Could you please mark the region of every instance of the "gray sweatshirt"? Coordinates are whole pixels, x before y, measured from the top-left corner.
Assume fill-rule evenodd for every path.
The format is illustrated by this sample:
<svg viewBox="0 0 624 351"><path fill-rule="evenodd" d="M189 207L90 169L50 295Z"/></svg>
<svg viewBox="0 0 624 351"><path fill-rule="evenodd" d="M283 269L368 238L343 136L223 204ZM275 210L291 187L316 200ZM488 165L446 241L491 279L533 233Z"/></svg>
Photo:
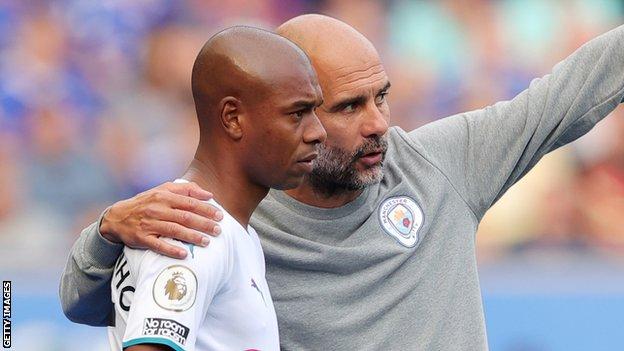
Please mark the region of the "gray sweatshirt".
<svg viewBox="0 0 624 351"><path fill-rule="evenodd" d="M271 191L255 212L251 223L260 235L267 263L267 277L278 317L282 349L292 350L487 350L487 343L483 310L475 257L475 232L485 212L545 154L580 137L614 109L624 99L624 27L619 27L589 42L553 69L552 73L531 83L529 88L513 99L479 110L460 114L431 123L408 133L398 128L389 129L389 145L381 183L368 187L357 199L340 208L324 209L305 205L278 191ZM73 248L61 281L61 298L64 311L71 320L92 325L106 325L111 308L109 286L114 262L123 248L105 241L98 233L98 224L94 223L83 231Z"/></svg>

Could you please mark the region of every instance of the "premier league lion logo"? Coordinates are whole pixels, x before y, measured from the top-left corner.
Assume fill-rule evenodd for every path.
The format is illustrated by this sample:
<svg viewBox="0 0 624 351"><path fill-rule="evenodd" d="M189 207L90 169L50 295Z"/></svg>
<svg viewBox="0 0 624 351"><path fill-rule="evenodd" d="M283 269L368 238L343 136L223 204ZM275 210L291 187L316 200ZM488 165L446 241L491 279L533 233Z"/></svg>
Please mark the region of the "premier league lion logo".
<svg viewBox="0 0 624 351"><path fill-rule="evenodd" d="M197 293L197 279L194 272L188 267L183 265L172 265L162 270L156 278L152 291L153 298L157 305L165 309L173 311L184 311L188 309L194 304Z"/></svg>
<svg viewBox="0 0 624 351"><path fill-rule="evenodd" d="M169 300L180 300L187 294L187 289L186 282L183 275L179 272L174 272L172 278L168 280L165 286L165 293L168 297Z"/></svg>

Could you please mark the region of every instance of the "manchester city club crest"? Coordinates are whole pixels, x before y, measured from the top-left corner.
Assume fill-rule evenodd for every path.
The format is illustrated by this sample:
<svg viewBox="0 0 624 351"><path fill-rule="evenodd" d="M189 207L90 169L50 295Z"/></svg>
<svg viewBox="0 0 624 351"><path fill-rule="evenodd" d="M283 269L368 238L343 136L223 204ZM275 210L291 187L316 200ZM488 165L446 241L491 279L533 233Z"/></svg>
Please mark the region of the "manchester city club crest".
<svg viewBox="0 0 624 351"><path fill-rule="evenodd" d="M396 240L402 245L406 247L414 247L418 241L418 229L422 226L424 218L422 211L416 202L411 198L407 196L395 196L387 199L383 201L379 208L379 220L384 231Z"/></svg>

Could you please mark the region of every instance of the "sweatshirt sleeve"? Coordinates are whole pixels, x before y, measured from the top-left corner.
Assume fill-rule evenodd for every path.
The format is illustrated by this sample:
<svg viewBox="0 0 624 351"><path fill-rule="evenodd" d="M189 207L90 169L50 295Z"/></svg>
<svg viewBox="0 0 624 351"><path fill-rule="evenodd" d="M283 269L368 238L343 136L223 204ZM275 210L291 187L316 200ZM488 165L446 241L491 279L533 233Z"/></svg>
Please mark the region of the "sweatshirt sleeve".
<svg viewBox="0 0 624 351"><path fill-rule="evenodd" d="M532 81L527 89L511 100L497 103L483 109L456 115L428 124L409 133L406 139L445 175L480 220L488 209L514 184L532 168L545 154L574 140L585 134L597 123L618 106L624 100L624 26L620 26L588 42L567 58L555 66L550 74Z"/></svg>
<svg viewBox="0 0 624 351"><path fill-rule="evenodd" d="M83 230L72 248L60 281L59 293L64 314L73 322L95 326L108 326L111 319L112 307L110 285L115 262L122 252L124 245L113 243L102 237L99 231L99 227L105 210L98 220Z"/></svg>

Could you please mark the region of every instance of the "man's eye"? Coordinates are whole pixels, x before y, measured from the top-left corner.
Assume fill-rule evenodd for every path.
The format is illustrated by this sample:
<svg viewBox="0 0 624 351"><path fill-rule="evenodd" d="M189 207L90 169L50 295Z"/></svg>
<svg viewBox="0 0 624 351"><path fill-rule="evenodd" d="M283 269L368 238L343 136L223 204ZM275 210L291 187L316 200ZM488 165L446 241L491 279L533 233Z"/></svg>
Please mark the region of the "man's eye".
<svg viewBox="0 0 624 351"><path fill-rule="evenodd" d="M377 105L382 104L386 99L387 94L388 96L388 92L383 92L378 95L377 94L375 101Z"/></svg>
<svg viewBox="0 0 624 351"><path fill-rule="evenodd" d="M291 114L295 119L299 120L303 118L305 114L306 111L305 110L301 110L299 111L294 112Z"/></svg>
<svg viewBox="0 0 624 351"><path fill-rule="evenodd" d="M342 112L347 113L351 113L355 111L356 107L356 105L354 104L347 104L342 110Z"/></svg>

